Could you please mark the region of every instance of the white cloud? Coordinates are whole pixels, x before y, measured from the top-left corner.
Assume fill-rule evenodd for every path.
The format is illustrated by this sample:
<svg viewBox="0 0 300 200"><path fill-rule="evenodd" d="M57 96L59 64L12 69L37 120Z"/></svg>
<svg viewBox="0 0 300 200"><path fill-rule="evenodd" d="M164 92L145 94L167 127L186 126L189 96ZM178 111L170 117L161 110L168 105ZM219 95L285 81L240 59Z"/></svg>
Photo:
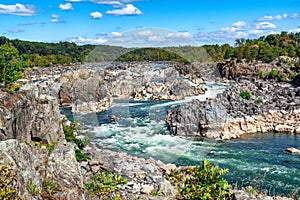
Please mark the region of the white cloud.
<svg viewBox="0 0 300 200"><path fill-rule="evenodd" d="M61 17L59 15L53 14L50 16L54 19L59 19Z"/></svg>
<svg viewBox="0 0 300 200"><path fill-rule="evenodd" d="M73 7L71 3L67 3L65 4L60 4L59 7L61 10L73 10Z"/></svg>
<svg viewBox="0 0 300 200"><path fill-rule="evenodd" d="M292 15L291 18L299 18L299 14L296 13Z"/></svg>
<svg viewBox="0 0 300 200"><path fill-rule="evenodd" d="M228 32L233 32L245 30L247 27L248 26L246 22L240 21L233 23L231 27L225 27L221 28L221 31Z"/></svg>
<svg viewBox="0 0 300 200"><path fill-rule="evenodd" d="M160 42L164 41L164 39L158 36L154 35L153 36L149 36L148 39L149 41L154 42Z"/></svg>
<svg viewBox="0 0 300 200"><path fill-rule="evenodd" d="M288 14L278 15L280 14L274 16L270 16L272 15L262 17L256 20L261 21L266 21L279 20L286 19L290 16Z"/></svg>
<svg viewBox="0 0 300 200"><path fill-rule="evenodd" d="M153 32L149 30L144 30L146 31L142 31L137 34L140 36L151 36L155 34Z"/></svg>
<svg viewBox="0 0 300 200"><path fill-rule="evenodd" d="M269 22L262 22L257 24L256 25L256 29L260 30L275 29L278 27L276 25Z"/></svg>
<svg viewBox="0 0 300 200"><path fill-rule="evenodd" d="M174 33L169 33L167 36L170 38L186 38L191 37L191 34L188 32L178 32Z"/></svg>
<svg viewBox="0 0 300 200"><path fill-rule="evenodd" d="M255 35L259 36L264 35L264 32L261 30L252 30L248 32L250 35Z"/></svg>
<svg viewBox="0 0 300 200"><path fill-rule="evenodd" d="M291 33L293 33L300 32L300 27L299 27L297 28L295 28L288 31Z"/></svg>
<svg viewBox="0 0 300 200"><path fill-rule="evenodd" d="M83 2L85 0L64 0L67 2Z"/></svg>
<svg viewBox="0 0 300 200"><path fill-rule="evenodd" d="M242 21L238 21L238 22L233 23L232 27L233 27L239 30L243 30L247 27L247 23Z"/></svg>
<svg viewBox="0 0 300 200"><path fill-rule="evenodd" d="M90 16L95 19L99 19L102 18L103 14L102 16L102 13L101 13L97 11L95 12L90 13Z"/></svg>
<svg viewBox="0 0 300 200"><path fill-rule="evenodd" d="M72 42L82 44L95 44L97 45L102 44L106 42L107 42L107 40L102 38L93 39L93 38L77 37L70 40L70 42Z"/></svg>
<svg viewBox="0 0 300 200"><path fill-rule="evenodd" d="M133 5L131 4L126 4L126 6L125 7L121 9L112 10L105 12L108 14L120 16L118 15L140 15L143 13L140 10Z"/></svg>
<svg viewBox="0 0 300 200"><path fill-rule="evenodd" d="M8 14L22 16L33 16L35 13L34 6L30 5L25 5L17 3L18 4L12 5L8 5L0 4L0 14Z"/></svg>
<svg viewBox="0 0 300 200"><path fill-rule="evenodd" d="M52 14L51 17L50 22L55 23L63 23L65 22L60 20L60 16L55 14Z"/></svg>
<svg viewBox="0 0 300 200"><path fill-rule="evenodd" d="M110 35L110 37L121 37L122 35L122 33L118 32L112 32Z"/></svg>
<svg viewBox="0 0 300 200"><path fill-rule="evenodd" d="M110 5L115 6L119 6L123 5L120 1L116 1L102 0L92 0L90 1L97 4Z"/></svg>

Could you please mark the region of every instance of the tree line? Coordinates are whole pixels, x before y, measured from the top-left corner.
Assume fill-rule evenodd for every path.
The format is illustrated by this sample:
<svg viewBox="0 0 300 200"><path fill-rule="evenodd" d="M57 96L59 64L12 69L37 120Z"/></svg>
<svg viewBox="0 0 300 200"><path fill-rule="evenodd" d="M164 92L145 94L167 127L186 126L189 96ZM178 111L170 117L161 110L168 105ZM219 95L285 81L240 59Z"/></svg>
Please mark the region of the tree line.
<svg viewBox="0 0 300 200"><path fill-rule="evenodd" d="M227 59L245 60L249 62L255 61L270 62L282 55L292 58L300 58L300 33L292 33L282 32L279 34L273 34L259 37L258 39L245 39L241 38L236 40L234 46L227 44L219 45L189 46L170 47L158 48L126 48L117 46L101 45L80 45L70 42L48 43L24 41L16 39L12 40L5 37L0 37L0 82L5 85L16 80L21 77L25 68L37 66L42 67L50 67L56 65L70 65L71 63L86 62L121 61L129 62L132 61L161 61L192 62L199 61L203 62L208 61L212 61L216 62ZM293 64L299 66L299 59L293 59L296 60Z"/></svg>

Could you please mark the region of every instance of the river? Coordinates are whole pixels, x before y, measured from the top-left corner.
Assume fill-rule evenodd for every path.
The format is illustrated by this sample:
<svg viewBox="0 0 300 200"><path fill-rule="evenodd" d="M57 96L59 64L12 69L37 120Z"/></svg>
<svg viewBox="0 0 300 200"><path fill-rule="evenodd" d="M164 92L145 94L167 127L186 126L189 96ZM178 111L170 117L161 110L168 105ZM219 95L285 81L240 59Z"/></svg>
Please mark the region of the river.
<svg viewBox="0 0 300 200"><path fill-rule="evenodd" d="M208 89L205 95L187 98L181 101L153 101L149 100L136 102L136 101L126 99L115 101L113 107L104 112L94 114L76 115L71 114L69 108L62 108L61 112L68 115L69 119L82 121L87 129L94 133L92 140L100 147L108 148L116 151L121 150L135 156L147 158L151 157L158 160L168 163L174 163L181 166L201 164L202 158L206 158L214 164L228 168L229 172L225 177L231 183L241 186L245 186L252 185L259 189L268 190L271 195L278 194L289 195L293 189L300 187L300 156L286 153L284 149L288 147L293 147L300 148L300 136L284 134L257 134L245 135L238 139L229 141L220 141L205 139L190 138L178 136L171 136L168 130L165 122L166 112L171 106L183 104L194 99L204 100L208 97L214 97L219 93L225 90L227 86L207 82L206 86ZM119 119L116 121L112 120L111 115Z"/></svg>

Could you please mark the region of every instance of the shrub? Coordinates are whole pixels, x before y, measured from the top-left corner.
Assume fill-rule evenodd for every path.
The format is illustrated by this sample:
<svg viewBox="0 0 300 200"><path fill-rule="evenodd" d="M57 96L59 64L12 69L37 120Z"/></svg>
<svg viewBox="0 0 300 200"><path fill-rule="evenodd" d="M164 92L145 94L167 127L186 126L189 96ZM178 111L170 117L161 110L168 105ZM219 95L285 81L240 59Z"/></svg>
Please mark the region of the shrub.
<svg viewBox="0 0 300 200"><path fill-rule="evenodd" d="M263 101L260 97L258 98L253 102L257 104L263 103Z"/></svg>
<svg viewBox="0 0 300 200"><path fill-rule="evenodd" d="M87 143L87 141L82 139L78 139L75 134L75 132L78 128L75 122L71 122L71 124L69 125L63 125L63 129L67 142L74 142L78 147L78 148L82 150L86 145Z"/></svg>
<svg viewBox="0 0 300 200"><path fill-rule="evenodd" d="M244 99L250 99L251 98L251 94L247 91L242 91L244 92L240 92L240 96Z"/></svg>
<svg viewBox="0 0 300 200"><path fill-rule="evenodd" d="M186 167L185 172L181 173L180 170L172 170L170 175L167 175L167 179L178 188L178 194L177 199L199 199L203 200L216 199L230 199L231 193L230 195L230 190L232 187L225 179L221 179L221 176L227 173L229 169L221 169L217 166L213 166L208 160L204 159L202 166Z"/></svg>
<svg viewBox="0 0 300 200"><path fill-rule="evenodd" d="M85 161L90 160L90 156L89 158L86 154L82 153L83 152L79 149L76 149L75 151L76 159L78 162L83 161Z"/></svg>
<svg viewBox="0 0 300 200"><path fill-rule="evenodd" d="M12 94L13 94L19 90L20 89L20 85L15 83L11 83L7 85L8 92Z"/></svg>
<svg viewBox="0 0 300 200"><path fill-rule="evenodd" d="M262 72L261 69L258 73L259 78L261 78L261 80L264 76L263 70Z"/></svg>
<svg viewBox="0 0 300 200"><path fill-rule="evenodd" d="M39 194L39 191L36 184L32 182L32 179L31 179L27 182L26 187L26 188L30 194L35 195Z"/></svg>
<svg viewBox="0 0 300 200"><path fill-rule="evenodd" d="M127 180L121 176L117 174L111 174L109 171L105 170L101 170L101 171L91 177L92 181L93 182L88 183L84 183L88 191L93 195L101 197L101 199L122 199L117 186L122 184L126 184Z"/></svg>
<svg viewBox="0 0 300 200"><path fill-rule="evenodd" d="M42 191L41 195L43 198L44 199L53 199L55 194L62 191L62 189L61 185L57 182L53 180L47 179L42 182Z"/></svg>
<svg viewBox="0 0 300 200"><path fill-rule="evenodd" d="M19 199L16 195L16 191L14 188L14 182L16 179L17 173L10 167L12 166L1 165L0 168L0 199L3 200L15 200ZM11 165L13 165L12 163Z"/></svg>
<svg viewBox="0 0 300 200"><path fill-rule="evenodd" d="M271 70L267 75L267 76L269 79L273 79L279 76L279 71L277 70Z"/></svg>

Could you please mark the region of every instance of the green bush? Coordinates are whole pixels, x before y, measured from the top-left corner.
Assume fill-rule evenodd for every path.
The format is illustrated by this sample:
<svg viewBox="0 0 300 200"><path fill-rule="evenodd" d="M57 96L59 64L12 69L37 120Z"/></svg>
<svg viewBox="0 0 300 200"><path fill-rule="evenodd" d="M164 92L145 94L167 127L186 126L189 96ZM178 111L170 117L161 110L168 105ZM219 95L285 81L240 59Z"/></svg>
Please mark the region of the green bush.
<svg viewBox="0 0 300 200"><path fill-rule="evenodd" d="M202 166L186 167L185 172L181 173L180 170L172 170L170 175L167 175L167 179L174 185L178 188L178 194L177 199L199 199L203 200L218 199L230 199L231 195L229 190L233 187L224 179L221 179L221 176L227 173L229 169L221 169L217 166L212 165L208 160L204 159Z"/></svg>
<svg viewBox="0 0 300 200"><path fill-rule="evenodd" d="M75 122L71 122L71 124L69 125L63 125L63 129L67 142L74 142L78 147L78 148L82 150L86 145L87 144L87 140L79 139L78 139L74 133L78 128Z"/></svg>
<svg viewBox="0 0 300 200"><path fill-rule="evenodd" d="M259 78L262 78L260 79L264 78L264 74L263 71L260 70L258 73Z"/></svg>
<svg viewBox="0 0 300 200"><path fill-rule="evenodd" d="M267 75L267 76L269 79L273 79L279 76L279 71L277 70L271 70Z"/></svg>
<svg viewBox="0 0 300 200"><path fill-rule="evenodd" d="M244 99L250 99L251 98L251 94L247 91L242 91L244 92L240 92L240 96Z"/></svg>
<svg viewBox="0 0 300 200"><path fill-rule="evenodd" d="M76 159L78 162L83 161L91 160L90 159L90 157L83 153L82 152L80 149L76 149L75 151Z"/></svg>
<svg viewBox="0 0 300 200"><path fill-rule="evenodd" d="M258 98L253 102L257 104L263 103L263 101L260 97Z"/></svg>
<svg viewBox="0 0 300 200"><path fill-rule="evenodd" d="M117 174L111 174L109 171L105 170L101 170L101 171L91 177L92 182L86 183L85 184L85 185L87 189L92 195L101 197L101 199L122 199L120 194L118 191L118 185L122 185L126 184L127 180L121 176Z"/></svg>

